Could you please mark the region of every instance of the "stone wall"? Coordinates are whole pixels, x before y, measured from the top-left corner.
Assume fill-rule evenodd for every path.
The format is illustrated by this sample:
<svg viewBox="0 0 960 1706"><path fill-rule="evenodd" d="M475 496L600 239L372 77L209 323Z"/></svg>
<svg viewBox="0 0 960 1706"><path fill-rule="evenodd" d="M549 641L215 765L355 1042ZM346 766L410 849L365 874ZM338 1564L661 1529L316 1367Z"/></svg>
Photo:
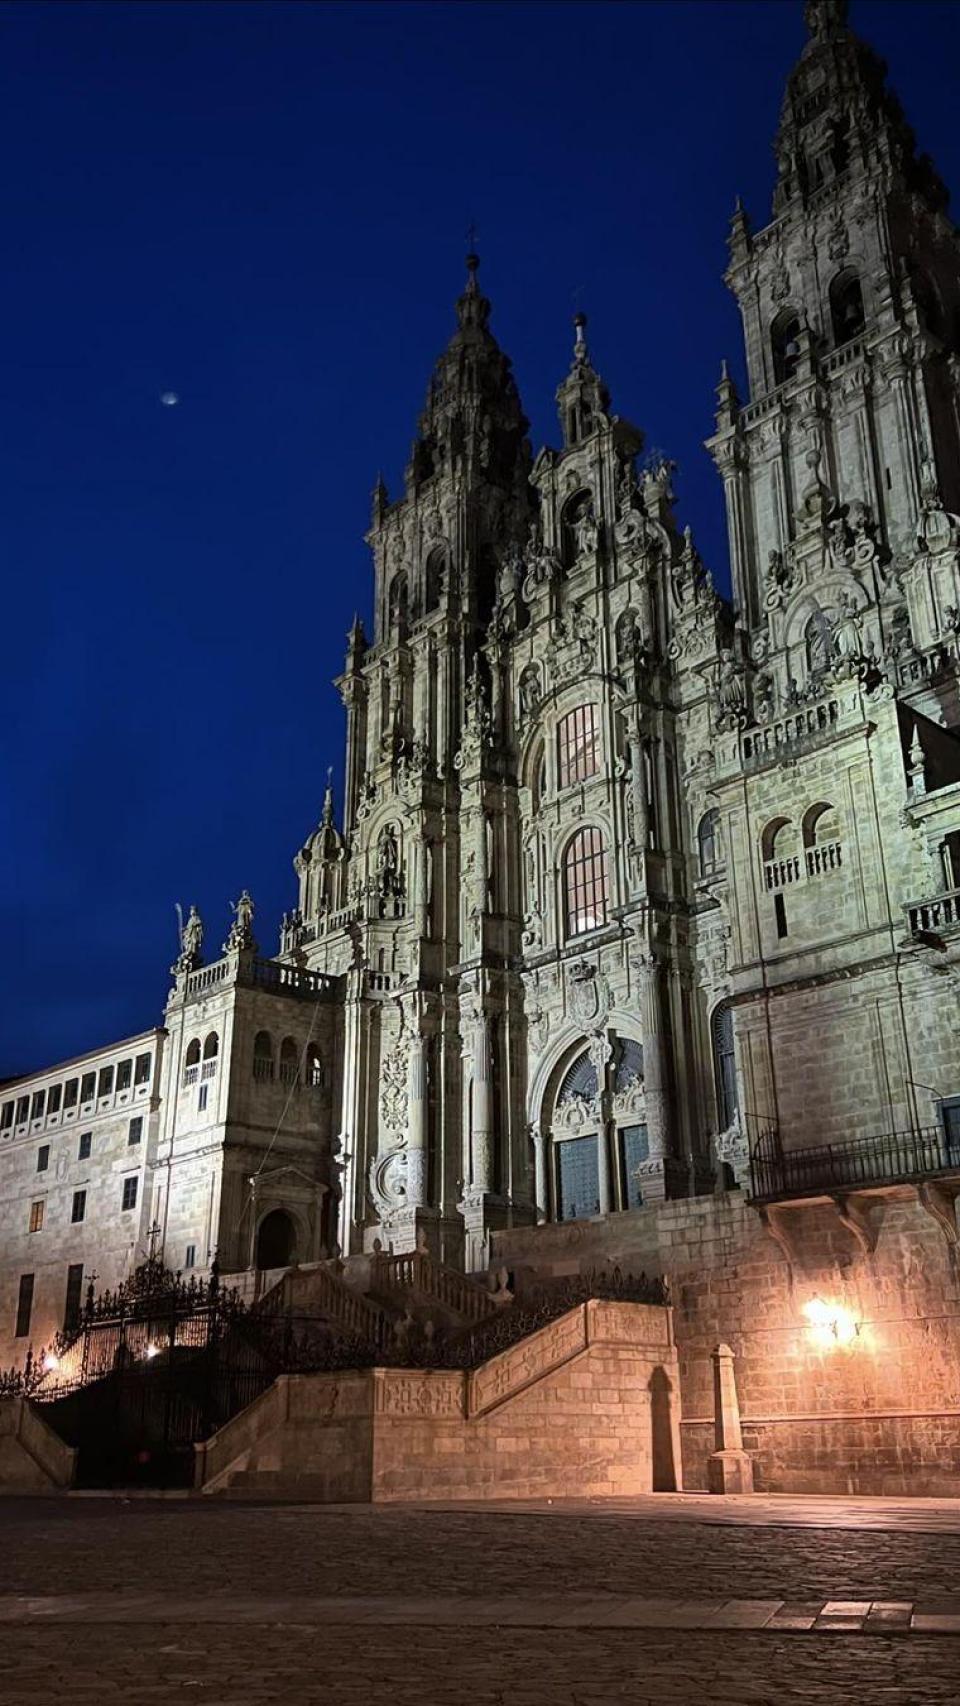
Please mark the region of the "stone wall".
<svg viewBox="0 0 960 1706"><path fill-rule="evenodd" d="M943 1219L924 1209L911 1187L898 1187L886 1195L847 1199L847 1226L828 1202L776 1211L778 1242L739 1194L672 1202L602 1219L502 1233L495 1239L495 1260L509 1265L519 1286L531 1276L591 1271L617 1262L626 1271L664 1274L670 1286L679 1366L684 1487L706 1487L706 1457L713 1448L712 1347L726 1341L733 1349L746 1448L754 1454L757 1491L960 1494L960 1304L955 1245L948 1240L956 1213L949 1199L929 1199Z"/></svg>
<svg viewBox="0 0 960 1706"><path fill-rule="evenodd" d="M472 1372L378 1369L357 1373L282 1377L269 1392L198 1451L197 1482L207 1492L285 1490L322 1500L388 1501L628 1494L677 1486L679 1454L676 1359L668 1311L640 1305L596 1302L579 1307Z"/></svg>

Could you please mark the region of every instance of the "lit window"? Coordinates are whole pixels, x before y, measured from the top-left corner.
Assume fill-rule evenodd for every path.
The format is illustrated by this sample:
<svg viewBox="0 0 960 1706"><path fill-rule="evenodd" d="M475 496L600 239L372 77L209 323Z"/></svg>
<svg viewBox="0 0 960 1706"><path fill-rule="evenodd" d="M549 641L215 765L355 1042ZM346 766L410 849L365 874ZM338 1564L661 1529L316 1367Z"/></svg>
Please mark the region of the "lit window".
<svg viewBox="0 0 960 1706"><path fill-rule="evenodd" d="M29 1219L29 1233L39 1232L43 1228L45 1203L42 1199L31 1203Z"/></svg>
<svg viewBox="0 0 960 1706"><path fill-rule="evenodd" d="M588 779L597 773L599 766L599 745L595 705L589 704L577 707L561 720L558 727L559 783L561 788Z"/></svg>
<svg viewBox="0 0 960 1706"><path fill-rule="evenodd" d="M149 1082L152 1056L148 1053L144 1053L136 1057L135 1065L134 1082L136 1086Z"/></svg>
<svg viewBox="0 0 960 1706"><path fill-rule="evenodd" d="M138 1190L138 1179L135 1175L125 1179L123 1183L122 1206L123 1211L131 1210L136 1206Z"/></svg>
<svg viewBox="0 0 960 1706"><path fill-rule="evenodd" d="M607 866L601 833L597 828L589 827L578 831L571 840L564 857L564 885L566 934L572 937L603 926L607 921Z"/></svg>
<svg viewBox="0 0 960 1706"><path fill-rule="evenodd" d="M50 1149L49 1145L43 1145L38 1149L37 1162L37 1172L44 1172L48 1169L49 1161Z"/></svg>
<svg viewBox="0 0 960 1706"><path fill-rule="evenodd" d="M132 1082L133 1062L128 1059L118 1064L116 1075L116 1088L118 1092L129 1089Z"/></svg>
<svg viewBox="0 0 960 1706"><path fill-rule="evenodd" d="M137 1144L141 1141L142 1135L143 1121L142 1117L137 1117L130 1120L128 1132L128 1146Z"/></svg>
<svg viewBox="0 0 960 1706"><path fill-rule="evenodd" d="M78 1148L78 1160L84 1160L90 1157L92 1144L92 1134L88 1132L80 1134Z"/></svg>
<svg viewBox="0 0 960 1706"><path fill-rule="evenodd" d="M74 1224L82 1222L85 1217L86 1193L85 1189L74 1192L72 1204L71 1220Z"/></svg>

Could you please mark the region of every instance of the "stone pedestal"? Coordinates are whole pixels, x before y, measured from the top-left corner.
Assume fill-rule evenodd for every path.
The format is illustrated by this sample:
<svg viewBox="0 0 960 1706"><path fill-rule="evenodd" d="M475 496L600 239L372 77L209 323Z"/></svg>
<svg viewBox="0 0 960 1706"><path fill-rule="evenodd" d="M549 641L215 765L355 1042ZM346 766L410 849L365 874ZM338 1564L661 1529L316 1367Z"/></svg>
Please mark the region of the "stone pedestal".
<svg viewBox="0 0 960 1706"><path fill-rule="evenodd" d="M713 1351L715 1422L715 1450L709 1458L707 1468L709 1491L718 1494L750 1493L754 1491L752 1458L743 1448L739 1406L735 1380L733 1351L728 1345L720 1344Z"/></svg>

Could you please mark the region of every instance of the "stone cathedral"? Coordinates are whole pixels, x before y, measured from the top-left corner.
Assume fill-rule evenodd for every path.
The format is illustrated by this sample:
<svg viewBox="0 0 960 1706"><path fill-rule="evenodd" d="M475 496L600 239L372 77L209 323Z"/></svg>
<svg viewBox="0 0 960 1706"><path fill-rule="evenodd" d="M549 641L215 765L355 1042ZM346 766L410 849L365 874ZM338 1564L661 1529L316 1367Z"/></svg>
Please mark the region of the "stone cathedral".
<svg viewBox="0 0 960 1706"><path fill-rule="evenodd" d="M3 1322L63 1314L63 1289L79 1269L114 1281L150 1251L174 1266L244 1271L419 1248L467 1274L575 1243L585 1225L623 1225L643 1210L668 1218L677 1199L734 1200L789 1251L789 1204L817 1193L860 1251L870 1246L869 1188L904 1180L947 1239L957 1240L953 1172L960 1169L960 695L960 244L934 164L920 152L878 56L849 29L844 0L809 0L805 46L787 81L777 136L774 204L756 229L739 202L731 223L726 281L742 310L747 392L722 367L708 447L724 489L733 598L725 598L674 503L671 462L650 454L592 361L583 314L557 394L557 442L534 453L515 380L471 254L452 334L432 374L400 492L376 485L368 540L375 574L372 629L354 623L338 688L347 714L343 809L328 786L319 823L294 858L299 890L273 957L257 947L253 901L244 893L221 953L190 913L162 1028L2 1089ZM94 1134L79 1169L69 1122Z"/></svg>

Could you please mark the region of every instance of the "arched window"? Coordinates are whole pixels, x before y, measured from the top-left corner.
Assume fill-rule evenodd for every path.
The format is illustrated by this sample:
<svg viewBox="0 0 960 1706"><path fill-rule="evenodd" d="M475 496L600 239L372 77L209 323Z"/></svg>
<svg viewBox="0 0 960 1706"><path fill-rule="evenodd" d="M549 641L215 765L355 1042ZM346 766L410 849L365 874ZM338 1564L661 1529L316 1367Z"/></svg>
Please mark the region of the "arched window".
<svg viewBox="0 0 960 1706"><path fill-rule="evenodd" d="M598 1092L597 1072L588 1054L585 1050L570 1066L561 1082L557 1097L558 1106L576 1096L584 1097L589 1100L596 1096Z"/></svg>
<svg viewBox="0 0 960 1706"><path fill-rule="evenodd" d="M721 832L720 813L718 808L711 808L701 818L697 833L700 876L706 876L722 868L724 863Z"/></svg>
<svg viewBox="0 0 960 1706"><path fill-rule="evenodd" d="M204 1040L203 1049L203 1059L206 1060L212 1059L217 1057L219 1050L219 1040L218 1035L215 1031L211 1031Z"/></svg>
<svg viewBox="0 0 960 1706"><path fill-rule="evenodd" d="M280 1051L280 1078L283 1083L291 1085L296 1083L299 1075L299 1051L296 1043L291 1037L287 1037L282 1040Z"/></svg>
<svg viewBox="0 0 960 1706"><path fill-rule="evenodd" d="M253 1063L253 1075L256 1080L272 1080L274 1076L273 1045L270 1033L266 1031L259 1031L254 1038Z"/></svg>
<svg viewBox="0 0 960 1706"><path fill-rule="evenodd" d="M597 773L599 768L599 730L596 707L591 703L577 707L562 718L558 726L558 774L560 788L588 779Z"/></svg>
<svg viewBox="0 0 960 1706"><path fill-rule="evenodd" d="M797 311L791 308L786 308L778 314L771 327L771 349L774 372L774 384L779 387L796 374L800 351L799 339L801 327Z"/></svg>
<svg viewBox="0 0 960 1706"><path fill-rule="evenodd" d="M576 832L567 847L563 863L565 923L567 937L573 937L604 926L608 916L608 895L607 862L600 830L595 827L586 827Z"/></svg>
<svg viewBox="0 0 960 1706"><path fill-rule="evenodd" d="M832 804L825 802L817 802L804 813L802 824L802 836L807 875L812 878L825 875L832 871L840 869L842 865L842 848L838 814Z"/></svg>
<svg viewBox="0 0 960 1706"><path fill-rule="evenodd" d="M438 546L431 551L427 559L424 577L424 613L428 614L439 607L444 589L448 566L446 547Z"/></svg>
<svg viewBox="0 0 960 1706"><path fill-rule="evenodd" d="M201 1046L199 1038L193 1038L190 1042L187 1047L185 1058L185 1065L188 1067L199 1064L201 1057Z"/></svg>
<svg viewBox="0 0 960 1706"><path fill-rule="evenodd" d="M830 311L834 342L837 347L844 344L861 335L865 324L865 311L861 283L856 273L848 269L838 274L831 284L829 294Z"/></svg>
<svg viewBox="0 0 960 1706"><path fill-rule="evenodd" d="M711 1027L719 1130L725 1131L732 1125L739 1110L739 1094L737 1082L733 1016L733 1010L728 1004L717 1008L712 1016Z"/></svg>
<svg viewBox="0 0 960 1706"><path fill-rule="evenodd" d="M408 608L408 586L406 574L401 572L394 576L389 588L389 621L391 629L397 628L401 635L406 631Z"/></svg>

